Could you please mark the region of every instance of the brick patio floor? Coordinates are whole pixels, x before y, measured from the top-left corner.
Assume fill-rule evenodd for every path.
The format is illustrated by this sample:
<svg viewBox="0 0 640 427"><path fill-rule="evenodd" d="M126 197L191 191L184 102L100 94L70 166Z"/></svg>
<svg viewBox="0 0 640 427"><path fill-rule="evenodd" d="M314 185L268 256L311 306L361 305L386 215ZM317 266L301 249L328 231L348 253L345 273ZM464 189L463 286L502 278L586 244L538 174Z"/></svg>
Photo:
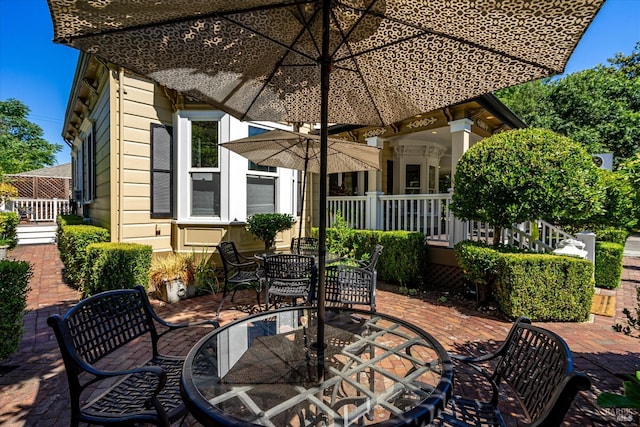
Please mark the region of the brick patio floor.
<svg viewBox="0 0 640 427"><path fill-rule="evenodd" d="M79 299L79 293L64 284L62 278L62 265L55 245L18 246L9 257L32 262L34 274L28 299L28 312L24 317L25 332L19 351L7 360L0 362L0 426L68 426L70 419L68 387L61 359L53 333L46 323L47 317L55 313L63 313ZM573 351L575 368L584 372L592 379L592 390L579 394L564 422L568 426L615 426L638 425L640 418L638 411L632 413L621 411L617 413L600 409L595 403L596 395L603 391L622 392L621 379L615 376L640 370L640 340L612 330L612 324L624 322L623 308L636 309L636 289L640 284L640 257L628 256L624 259L624 268L621 287L615 291L617 304L615 317L594 316L593 321L588 323L535 323L561 334ZM476 311L463 304L457 304L453 297L441 303L432 298L402 296L396 292L394 287L383 284L377 295L377 310L415 323L436 337L448 351L462 353L497 345L505 337L511 324L495 314ZM193 298L169 305L151 301L159 314L171 321L180 321L212 318L220 300L220 295ZM255 303L255 293L250 291L245 294L238 293L234 304L227 302L221 316L221 324L245 316ZM191 341L174 344L183 351L189 348ZM455 384L463 389L473 388L473 384ZM199 425L194 420L189 419L189 425Z"/></svg>

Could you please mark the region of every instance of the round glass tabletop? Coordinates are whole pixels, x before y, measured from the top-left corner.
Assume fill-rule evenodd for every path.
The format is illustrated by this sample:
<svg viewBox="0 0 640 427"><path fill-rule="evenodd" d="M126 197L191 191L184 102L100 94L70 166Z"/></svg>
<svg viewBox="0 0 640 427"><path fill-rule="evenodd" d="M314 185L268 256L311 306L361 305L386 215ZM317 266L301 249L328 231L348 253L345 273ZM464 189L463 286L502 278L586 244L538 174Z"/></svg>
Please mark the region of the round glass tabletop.
<svg viewBox="0 0 640 427"><path fill-rule="evenodd" d="M196 419L205 425L261 425L265 426L400 425L430 422L445 404L451 393L453 377L451 362L445 350L431 335L407 322L383 314L357 310L326 308L324 363L318 364L317 321L317 310L313 307L290 307L249 316L213 331L192 348L185 362L182 377L182 389L185 402Z"/></svg>

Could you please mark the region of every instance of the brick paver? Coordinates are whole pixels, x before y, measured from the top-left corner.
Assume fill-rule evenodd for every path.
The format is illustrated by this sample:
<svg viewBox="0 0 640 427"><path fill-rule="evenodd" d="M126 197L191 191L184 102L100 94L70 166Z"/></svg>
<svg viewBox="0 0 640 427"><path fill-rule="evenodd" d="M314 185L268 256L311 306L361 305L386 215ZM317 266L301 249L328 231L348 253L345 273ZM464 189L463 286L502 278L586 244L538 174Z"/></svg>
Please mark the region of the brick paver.
<svg viewBox="0 0 640 427"><path fill-rule="evenodd" d="M80 298L78 292L65 285L62 280L63 267L55 245L18 246L9 256L32 262L34 274L28 299L28 312L25 317L25 333L18 353L7 360L0 362L0 426L69 426L68 388L64 370L53 332L46 324L47 317L54 313L63 313ZM612 324L624 322L623 308L636 309L636 289L640 284L640 257L625 257L622 285L616 292L616 317L595 316L594 321L589 323L541 323L565 338L574 355L576 368L588 374L593 384L592 389L579 395L564 423L568 426L638 425L639 415L635 412L633 421L625 421L626 412L618 413L619 423L613 412L601 410L595 403L596 395L603 391L622 392L621 381L616 375L640 371L640 340L613 331ZM436 337L447 350L461 353L478 352L494 347L505 337L512 324L493 313L480 312L459 304L452 298L447 302L430 302L418 297L403 296L395 292L393 286L381 286L377 296L377 310L415 323ZM167 305L154 300L153 305L160 314L171 321L186 321L210 318L214 315L220 299L219 295L194 298ZM239 292L234 303L226 302L220 318L223 324L246 315L255 307L255 292L249 291L244 293ZM207 330L203 329L170 342L173 351L185 352ZM459 378L456 387L466 393L475 391L475 387ZM190 419L188 424L199 425Z"/></svg>

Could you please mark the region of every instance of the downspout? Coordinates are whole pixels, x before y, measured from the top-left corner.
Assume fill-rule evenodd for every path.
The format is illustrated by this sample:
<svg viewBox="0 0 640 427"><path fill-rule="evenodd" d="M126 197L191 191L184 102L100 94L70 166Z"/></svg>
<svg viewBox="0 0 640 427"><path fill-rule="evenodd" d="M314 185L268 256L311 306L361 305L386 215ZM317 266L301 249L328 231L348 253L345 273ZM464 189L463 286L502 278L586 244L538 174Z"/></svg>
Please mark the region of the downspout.
<svg viewBox="0 0 640 427"><path fill-rule="evenodd" d="M124 193L123 189L124 171L124 69L119 66L118 73L118 78L119 82L118 93L119 97L118 104L118 145L118 182L117 186L118 196L118 207L117 211L118 231L118 236L117 241L122 243L123 229L123 217Z"/></svg>

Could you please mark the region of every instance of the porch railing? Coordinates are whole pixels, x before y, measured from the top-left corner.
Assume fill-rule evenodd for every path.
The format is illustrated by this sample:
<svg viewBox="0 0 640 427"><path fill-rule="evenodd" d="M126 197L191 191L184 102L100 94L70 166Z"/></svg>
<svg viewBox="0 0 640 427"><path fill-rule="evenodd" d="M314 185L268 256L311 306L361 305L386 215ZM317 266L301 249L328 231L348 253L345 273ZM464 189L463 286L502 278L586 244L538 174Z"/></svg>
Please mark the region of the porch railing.
<svg viewBox="0 0 640 427"><path fill-rule="evenodd" d="M462 222L455 220L450 210L451 194L384 195L380 193L372 192L364 196L344 196L328 198L328 224L332 227L339 212L350 227L357 229L373 229L389 231L401 230L422 232L429 241L447 242L451 246L461 240L475 240L492 244L496 230L491 224L476 221ZM533 222L526 222L510 228L501 229L499 242L538 252L552 252L561 240L576 238L549 223L540 220ZM462 225L456 232L456 223Z"/></svg>
<svg viewBox="0 0 640 427"><path fill-rule="evenodd" d="M67 199L42 199L18 198L13 201L13 210L18 213L21 219L33 222L55 222L59 214L66 214L70 213L71 209L70 201Z"/></svg>

